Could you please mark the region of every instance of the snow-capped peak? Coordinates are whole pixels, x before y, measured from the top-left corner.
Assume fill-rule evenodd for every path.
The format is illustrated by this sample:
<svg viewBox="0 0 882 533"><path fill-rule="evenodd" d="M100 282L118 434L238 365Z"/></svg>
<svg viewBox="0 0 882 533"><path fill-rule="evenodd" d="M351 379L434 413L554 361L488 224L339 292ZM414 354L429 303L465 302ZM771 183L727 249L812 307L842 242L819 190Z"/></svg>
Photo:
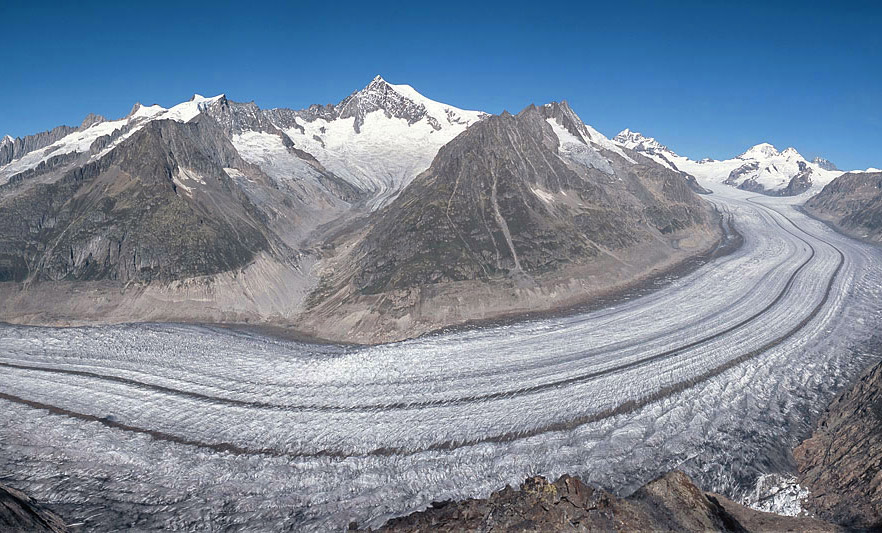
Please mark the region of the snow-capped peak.
<svg viewBox="0 0 882 533"><path fill-rule="evenodd" d="M635 132L627 128L614 137L614 141L629 149L635 150L639 152L647 152L652 154L661 153L665 153L665 155L676 156L674 152L667 147L658 142L655 138L645 136L639 132Z"/></svg>
<svg viewBox="0 0 882 533"><path fill-rule="evenodd" d="M467 125L483 117L484 113L459 109L427 98L408 85L399 85L391 84L378 75L364 88L355 92L335 106L338 118L356 117L353 126L355 132L359 133L367 115L376 111L383 111L386 116L397 119L403 119L410 125L425 119L436 131L448 124Z"/></svg>
<svg viewBox="0 0 882 533"><path fill-rule="evenodd" d="M0 144L10 144L14 142L14 138L10 135L6 134L0 141Z"/></svg>
<svg viewBox="0 0 882 533"><path fill-rule="evenodd" d="M772 145L768 143L760 143L750 148L742 154L737 157L740 159L764 159L780 155L777 149Z"/></svg>
<svg viewBox="0 0 882 533"><path fill-rule="evenodd" d="M207 98L196 93L189 101L174 106L163 113L161 113L153 116L156 118L175 120L181 122L187 122L198 115L211 104L225 98L223 94L213 97Z"/></svg>
<svg viewBox="0 0 882 533"><path fill-rule="evenodd" d="M811 162L817 165L823 170L834 171L839 170L834 163L824 158L817 156Z"/></svg>
<svg viewBox="0 0 882 533"><path fill-rule="evenodd" d="M366 87L352 93L337 105L313 106L297 114L296 123L281 123L277 124L297 148L309 153L327 169L356 187L373 195L369 202L370 208L376 208L392 200L418 174L428 168L440 148L472 124L485 117L486 113L461 109L427 98L409 85L391 83L377 75ZM246 141L257 141L246 134L232 139L247 161L251 156ZM278 142L267 137L260 142ZM259 154L253 150L255 162Z"/></svg>

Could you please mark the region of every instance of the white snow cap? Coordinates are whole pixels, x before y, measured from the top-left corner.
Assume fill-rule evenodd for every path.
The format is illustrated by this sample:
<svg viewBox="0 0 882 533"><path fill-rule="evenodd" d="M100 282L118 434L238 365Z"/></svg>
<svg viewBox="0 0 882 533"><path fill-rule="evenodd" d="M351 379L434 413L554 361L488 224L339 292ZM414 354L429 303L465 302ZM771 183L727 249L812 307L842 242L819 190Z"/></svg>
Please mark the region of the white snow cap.
<svg viewBox="0 0 882 533"><path fill-rule="evenodd" d="M779 155L779 153L775 147L768 143L760 143L750 148L742 154L737 157L740 159L763 159Z"/></svg>
<svg viewBox="0 0 882 533"><path fill-rule="evenodd" d="M0 143L12 143L14 142L14 138L10 135L6 134L8 135L5 135Z"/></svg>

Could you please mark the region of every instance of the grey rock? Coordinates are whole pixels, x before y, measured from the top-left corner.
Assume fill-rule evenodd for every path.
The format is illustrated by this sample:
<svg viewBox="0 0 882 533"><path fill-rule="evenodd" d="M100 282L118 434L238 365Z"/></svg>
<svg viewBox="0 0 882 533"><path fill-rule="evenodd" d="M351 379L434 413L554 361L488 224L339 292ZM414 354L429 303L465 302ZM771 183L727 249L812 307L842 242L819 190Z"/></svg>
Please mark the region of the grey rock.
<svg viewBox="0 0 882 533"><path fill-rule="evenodd" d="M820 157L816 157L811 161L816 164L821 168L825 170L834 171L839 170L835 164L828 160Z"/></svg>
<svg viewBox="0 0 882 533"><path fill-rule="evenodd" d="M41 532L62 533L69 531L63 520L57 515L36 502L28 496L20 491L0 484L0 531L8 533L36 533Z"/></svg>
<svg viewBox="0 0 882 533"><path fill-rule="evenodd" d="M882 241L882 172L856 172L843 174L824 187L822 191L807 201L805 207L812 214L833 223L840 229L855 236L877 242Z"/></svg>

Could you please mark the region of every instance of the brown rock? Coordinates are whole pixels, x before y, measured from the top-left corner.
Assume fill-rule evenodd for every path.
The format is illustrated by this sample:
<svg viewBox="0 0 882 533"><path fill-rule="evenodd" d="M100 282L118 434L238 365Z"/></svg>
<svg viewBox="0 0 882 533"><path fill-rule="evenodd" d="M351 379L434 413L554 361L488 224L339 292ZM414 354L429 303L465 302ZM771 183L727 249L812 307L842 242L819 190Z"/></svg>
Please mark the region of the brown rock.
<svg viewBox="0 0 882 533"><path fill-rule="evenodd" d="M685 474L675 471L650 482L628 498L621 498L586 485L577 478L564 475L552 484L541 477L528 478L518 490L508 487L483 499L435 503L427 510L389 521L381 530L388 532L447 531L547 531L574 532L611 531L814 531L841 531L838 527L809 518L784 517L752 510L719 496L702 492Z"/></svg>
<svg viewBox="0 0 882 533"><path fill-rule="evenodd" d="M820 517L849 527L872 528L882 527L882 474L879 469L882 464L882 363L872 368L860 378L853 388L845 392L829 406L813 435L793 451L800 471L800 483L811 491L806 506Z"/></svg>

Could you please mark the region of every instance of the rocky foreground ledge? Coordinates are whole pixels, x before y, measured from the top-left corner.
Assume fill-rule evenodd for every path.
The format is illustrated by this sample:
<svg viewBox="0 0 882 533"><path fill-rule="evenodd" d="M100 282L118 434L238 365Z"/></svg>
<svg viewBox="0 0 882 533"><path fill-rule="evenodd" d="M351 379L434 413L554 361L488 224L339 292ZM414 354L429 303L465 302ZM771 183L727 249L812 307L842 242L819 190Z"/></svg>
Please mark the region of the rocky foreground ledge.
<svg viewBox="0 0 882 533"><path fill-rule="evenodd" d="M719 495L702 492L683 472L673 471L649 483L627 498L619 498L605 491L585 485L579 479L565 475L552 483L541 477L528 478L518 490L509 487L494 493L487 499L471 499L459 502L441 502L426 510L389 521L380 531L397 533L425 531L548 531L571 532L604 531L668 531L672 532L697 531L765 532L771 531L830 532L845 531L836 525L807 517L787 517L753 510Z"/></svg>
<svg viewBox="0 0 882 533"><path fill-rule="evenodd" d="M29 532L45 532L60 533L68 531L64 522L60 517L45 509L25 494L15 489L0 485L0 531L7 533Z"/></svg>
<svg viewBox="0 0 882 533"><path fill-rule="evenodd" d="M793 451L800 472L799 483L811 492L804 504L813 514L830 521L859 529L882 530L882 428L882 362L862 376L851 389L843 393L828 407L813 435Z"/></svg>

